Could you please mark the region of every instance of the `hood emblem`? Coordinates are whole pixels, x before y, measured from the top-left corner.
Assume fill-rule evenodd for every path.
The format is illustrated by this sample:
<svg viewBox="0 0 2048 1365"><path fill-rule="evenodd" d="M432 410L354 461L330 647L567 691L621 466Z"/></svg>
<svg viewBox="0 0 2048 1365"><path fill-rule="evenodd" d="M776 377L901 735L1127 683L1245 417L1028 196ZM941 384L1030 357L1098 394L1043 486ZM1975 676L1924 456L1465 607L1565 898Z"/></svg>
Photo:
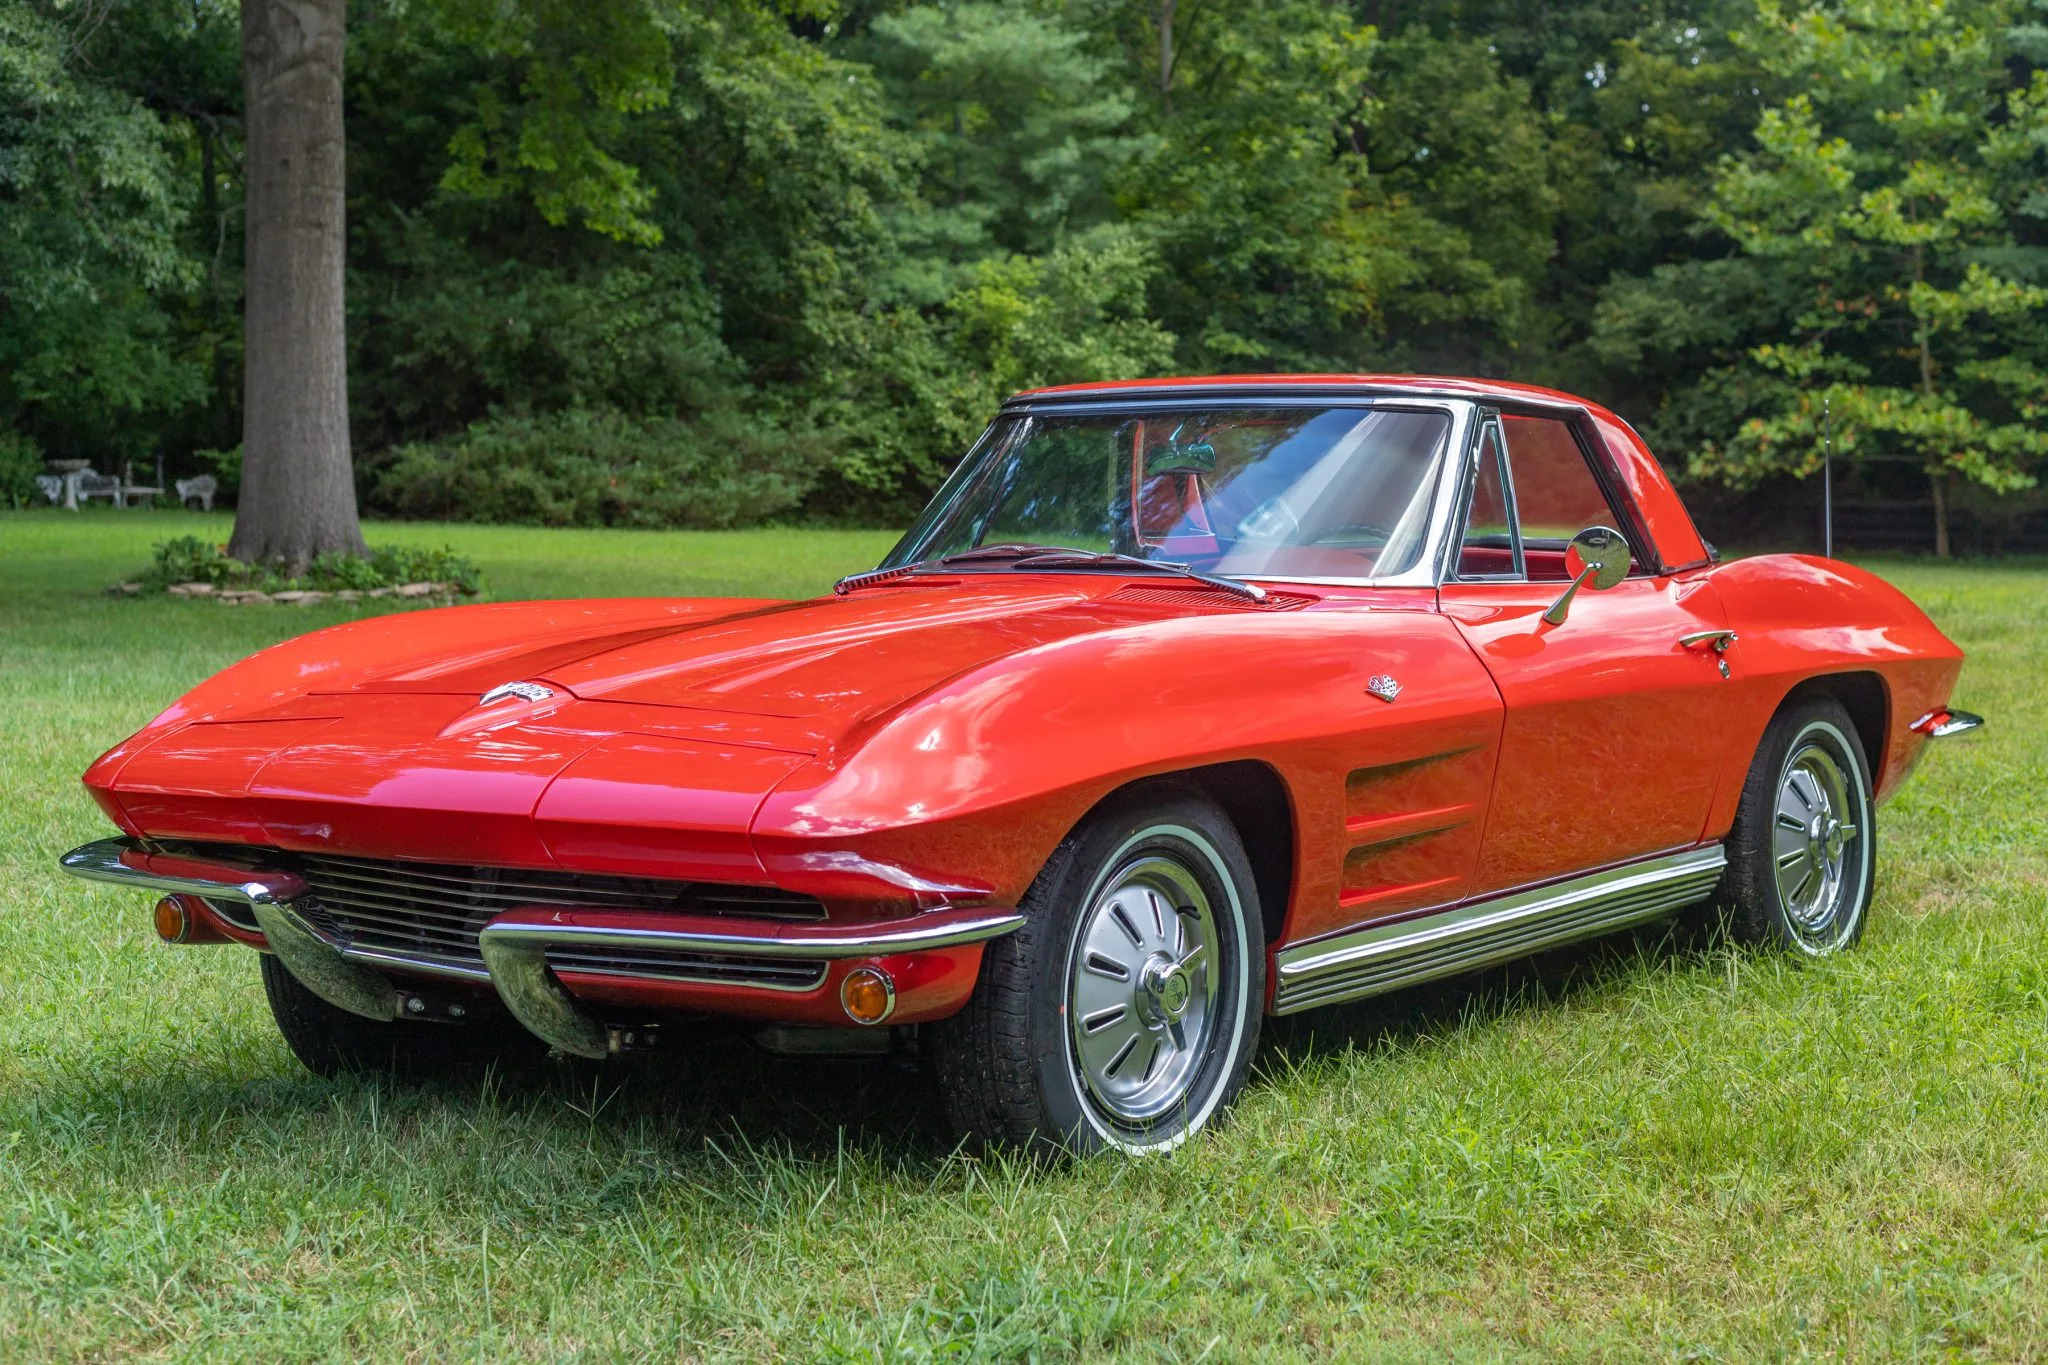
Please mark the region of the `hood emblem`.
<svg viewBox="0 0 2048 1365"><path fill-rule="evenodd" d="M1393 703L1402 690L1401 684L1391 676L1386 674L1376 674L1368 679L1365 689L1369 694L1385 702Z"/></svg>
<svg viewBox="0 0 2048 1365"><path fill-rule="evenodd" d="M554 695L553 689L533 682L515 681L497 685L483 693L478 703L481 708L509 698L517 698L530 702L544 701Z"/></svg>

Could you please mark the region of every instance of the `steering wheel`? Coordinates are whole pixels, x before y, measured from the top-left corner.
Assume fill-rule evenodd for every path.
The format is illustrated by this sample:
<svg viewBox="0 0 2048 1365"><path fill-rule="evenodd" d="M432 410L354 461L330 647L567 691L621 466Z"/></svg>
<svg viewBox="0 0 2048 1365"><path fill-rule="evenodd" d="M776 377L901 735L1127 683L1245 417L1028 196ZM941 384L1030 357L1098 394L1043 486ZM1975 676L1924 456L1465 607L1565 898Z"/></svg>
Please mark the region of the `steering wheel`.
<svg viewBox="0 0 2048 1365"><path fill-rule="evenodd" d="M1300 529L1300 518L1287 504L1284 494L1278 494L1262 502L1238 522L1235 528L1238 538L1252 543L1277 546L1289 544Z"/></svg>
<svg viewBox="0 0 2048 1365"><path fill-rule="evenodd" d="M1331 528L1319 534L1310 544L1318 546L1334 546L1342 548L1373 549L1383 548L1391 537L1391 530L1380 525L1365 523L1352 523Z"/></svg>

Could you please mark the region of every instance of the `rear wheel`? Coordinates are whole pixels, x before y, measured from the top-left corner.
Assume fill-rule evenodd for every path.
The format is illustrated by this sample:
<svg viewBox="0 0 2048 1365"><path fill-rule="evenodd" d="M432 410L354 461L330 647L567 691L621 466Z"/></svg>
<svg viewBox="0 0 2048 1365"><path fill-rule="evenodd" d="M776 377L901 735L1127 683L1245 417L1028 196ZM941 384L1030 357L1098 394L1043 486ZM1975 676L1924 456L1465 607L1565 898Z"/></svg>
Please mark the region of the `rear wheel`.
<svg viewBox="0 0 2048 1365"><path fill-rule="evenodd" d="M1772 719L1750 770L1727 846L1729 859L1721 894L1735 933L1742 940L1818 958L1852 946L1864 931L1873 884L1876 832L1868 762L1856 730L1842 706L1829 697L1789 705Z"/></svg>
<svg viewBox="0 0 2048 1365"><path fill-rule="evenodd" d="M273 1016L291 1051L308 1069L321 1076L383 1072L429 1073L499 1062L516 1065L537 1062L546 1055L546 1046L511 1020L492 1012L465 1023L378 1021L336 1007L306 988L274 954L260 954L262 982Z"/></svg>
<svg viewBox="0 0 2048 1365"><path fill-rule="evenodd" d="M940 1081L955 1125L972 1137L1045 1151L1156 1150L1178 1145L1228 1105L1242 1086L1256 1045L1264 999L1265 945L1255 884L1235 829L1215 805L1184 787L1156 783L1104 807L1063 842L1024 899L1025 925L987 948L977 989L963 1012L934 1027Z"/></svg>

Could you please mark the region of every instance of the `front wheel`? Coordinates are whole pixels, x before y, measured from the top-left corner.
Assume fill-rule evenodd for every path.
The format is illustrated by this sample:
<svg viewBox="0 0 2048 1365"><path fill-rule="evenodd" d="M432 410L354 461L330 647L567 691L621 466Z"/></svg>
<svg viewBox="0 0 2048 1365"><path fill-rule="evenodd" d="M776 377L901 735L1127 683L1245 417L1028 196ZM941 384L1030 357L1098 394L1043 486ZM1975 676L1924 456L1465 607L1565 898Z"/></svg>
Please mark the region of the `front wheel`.
<svg viewBox="0 0 2048 1365"><path fill-rule="evenodd" d="M1876 838L1874 802L1868 762L1855 727L1838 701L1823 698L1797 703L1778 713L1767 729L1747 779L1727 847L1729 860L1722 884L1722 898L1736 935L1745 941L1820 958L1855 944L1864 930L1873 888Z"/></svg>
<svg viewBox="0 0 2048 1365"><path fill-rule="evenodd" d="M1243 1085L1257 1041L1265 989L1265 945L1256 887L1237 832L1216 806L1188 788L1156 783L1097 811L1063 842L1022 901L1025 924L987 948L977 989L964 1011L934 1028L939 1076L954 1124L971 1137L1039 1150L1146 1152L1179 1145L1229 1104Z"/></svg>

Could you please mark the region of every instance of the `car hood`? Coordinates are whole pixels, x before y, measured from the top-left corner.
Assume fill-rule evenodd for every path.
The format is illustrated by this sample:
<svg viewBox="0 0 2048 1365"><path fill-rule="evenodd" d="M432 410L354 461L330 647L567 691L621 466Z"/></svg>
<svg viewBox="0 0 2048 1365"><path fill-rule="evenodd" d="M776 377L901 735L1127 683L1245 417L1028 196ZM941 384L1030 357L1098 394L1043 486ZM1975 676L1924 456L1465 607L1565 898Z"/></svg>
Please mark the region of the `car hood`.
<svg viewBox="0 0 2048 1365"><path fill-rule="evenodd" d="M944 583L877 590L801 603L754 604L680 621L616 621L590 631L468 640L389 659L344 676L309 668L310 683L285 691L245 692L233 706L195 707L189 720L145 732L95 765L86 783L133 833L442 861L518 865L561 860L568 844L600 863L628 829L667 827L697 875L713 875L727 853L745 875L744 830L763 797L796 767L844 747L928 690L993 661L1085 634L1163 619L1160 611L1116 602L1118 584L1078 577L1026 577L953 591ZM278 647L269 666L288 675L295 656L317 659L316 637ZM510 681L538 683L548 693L481 704L485 691ZM705 830L722 830L724 852L705 862ZM632 860L653 873L667 855L657 847Z"/></svg>
<svg viewBox="0 0 2048 1365"><path fill-rule="evenodd" d="M984 663L1115 624L1092 607L1098 586L1076 581L1020 581L1015 587L961 593L938 588L874 590L852 596L782 605L611 647L536 671L536 679L589 701L660 706L818 722L828 732L895 707L951 677Z"/></svg>

